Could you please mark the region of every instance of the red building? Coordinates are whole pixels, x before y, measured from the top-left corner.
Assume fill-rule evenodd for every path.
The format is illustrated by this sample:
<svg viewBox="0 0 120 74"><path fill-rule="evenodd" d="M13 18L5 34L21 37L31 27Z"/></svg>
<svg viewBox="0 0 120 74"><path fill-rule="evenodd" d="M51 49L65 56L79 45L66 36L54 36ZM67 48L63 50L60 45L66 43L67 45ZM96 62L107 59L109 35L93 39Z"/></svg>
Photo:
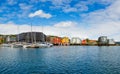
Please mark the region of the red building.
<svg viewBox="0 0 120 74"><path fill-rule="evenodd" d="M87 40L82 40L82 45L86 45L87 44Z"/></svg>
<svg viewBox="0 0 120 74"><path fill-rule="evenodd" d="M54 37L53 42L54 45L61 45L62 43L62 38L58 37Z"/></svg>

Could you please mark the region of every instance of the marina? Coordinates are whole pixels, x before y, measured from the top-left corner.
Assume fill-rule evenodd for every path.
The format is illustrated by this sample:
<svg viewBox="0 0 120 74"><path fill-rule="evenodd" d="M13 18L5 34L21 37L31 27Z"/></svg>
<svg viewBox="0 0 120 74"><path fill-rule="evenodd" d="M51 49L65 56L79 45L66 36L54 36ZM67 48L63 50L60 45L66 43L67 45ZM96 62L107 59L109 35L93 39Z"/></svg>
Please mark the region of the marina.
<svg viewBox="0 0 120 74"><path fill-rule="evenodd" d="M0 74L120 74L120 16L120 0L0 0Z"/></svg>

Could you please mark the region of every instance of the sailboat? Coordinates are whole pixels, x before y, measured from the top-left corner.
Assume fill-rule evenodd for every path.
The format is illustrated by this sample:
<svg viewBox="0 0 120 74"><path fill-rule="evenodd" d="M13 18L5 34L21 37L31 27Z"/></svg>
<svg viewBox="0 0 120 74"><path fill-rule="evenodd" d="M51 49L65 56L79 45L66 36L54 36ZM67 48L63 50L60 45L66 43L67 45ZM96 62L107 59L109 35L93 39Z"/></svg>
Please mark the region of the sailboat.
<svg viewBox="0 0 120 74"><path fill-rule="evenodd" d="M11 44L11 48L18 48L23 47L23 44L19 42L19 26L17 27L18 33L17 42Z"/></svg>
<svg viewBox="0 0 120 74"><path fill-rule="evenodd" d="M4 43L0 46L5 47L11 47L12 44L8 42L6 43ZM9 41L10 37L8 35L7 37L7 41Z"/></svg>
<svg viewBox="0 0 120 74"><path fill-rule="evenodd" d="M46 42L40 42L36 44L39 45L39 49L40 48L44 47L45 48L54 46L53 45L53 44ZM43 35L42 35L44 39L45 41L45 36ZM43 25L42 27L42 33L43 31Z"/></svg>
<svg viewBox="0 0 120 74"><path fill-rule="evenodd" d="M31 41L32 43L26 43L24 46L23 44L23 48L39 48L39 45L36 44L35 36L36 37L34 34L34 40L33 38L32 25L31 23ZM35 43L33 43L33 42L34 42Z"/></svg>

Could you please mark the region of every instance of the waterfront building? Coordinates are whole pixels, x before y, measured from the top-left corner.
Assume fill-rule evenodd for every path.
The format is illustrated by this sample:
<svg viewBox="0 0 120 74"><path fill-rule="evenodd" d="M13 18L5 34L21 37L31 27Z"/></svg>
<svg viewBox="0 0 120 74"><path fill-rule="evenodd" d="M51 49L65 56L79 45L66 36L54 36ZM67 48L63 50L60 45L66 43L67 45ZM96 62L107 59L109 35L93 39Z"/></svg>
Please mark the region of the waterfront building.
<svg viewBox="0 0 120 74"><path fill-rule="evenodd" d="M89 40L88 45L97 45L97 43L98 45L97 40Z"/></svg>
<svg viewBox="0 0 120 74"><path fill-rule="evenodd" d="M46 41L53 44L54 43L53 39L57 36L47 36L46 39Z"/></svg>
<svg viewBox="0 0 120 74"><path fill-rule="evenodd" d="M16 42L17 38L16 39L16 35L8 35L6 38L6 42Z"/></svg>
<svg viewBox="0 0 120 74"><path fill-rule="evenodd" d="M108 39L108 43L106 44L111 45L115 45L115 43L114 39Z"/></svg>
<svg viewBox="0 0 120 74"><path fill-rule="evenodd" d="M85 39L86 40L82 40L82 45L87 45L87 40Z"/></svg>
<svg viewBox="0 0 120 74"><path fill-rule="evenodd" d="M120 42L115 42L116 45L120 45Z"/></svg>
<svg viewBox="0 0 120 74"><path fill-rule="evenodd" d="M107 45L108 41L107 36L102 36L98 38L98 44L101 45Z"/></svg>
<svg viewBox="0 0 120 74"><path fill-rule="evenodd" d="M0 44L3 43L3 39L4 40L1 36L0 38Z"/></svg>
<svg viewBox="0 0 120 74"><path fill-rule="evenodd" d="M68 37L63 37L62 40L62 45L69 45L70 41Z"/></svg>
<svg viewBox="0 0 120 74"><path fill-rule="evenodd" d="M70 40L70 44L73 45L78 45L82 44L82 40L78 37L74 37Z"/></svg>
<svg viewBox="0 0 120 74"><path fill-rule="evenodd" d="M54 45L61 45L62 43L62 38L60 37L54 37L53 42Z"/></svg>
<svg viewBox="0 0 120 74"><path fill-rule="evenodd" d="M45 42L46 40L46 35L41 32L24 32L26 33L21 33L17 35L17 40L20 42L26 42L30 43L35 42Z"/></svg>

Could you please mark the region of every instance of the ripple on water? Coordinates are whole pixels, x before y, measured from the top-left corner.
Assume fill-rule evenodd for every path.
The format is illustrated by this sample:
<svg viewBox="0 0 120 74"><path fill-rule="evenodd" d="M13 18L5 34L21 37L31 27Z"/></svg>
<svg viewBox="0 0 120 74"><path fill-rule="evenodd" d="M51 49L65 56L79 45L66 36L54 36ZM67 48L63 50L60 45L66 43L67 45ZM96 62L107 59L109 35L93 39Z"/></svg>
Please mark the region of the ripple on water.
<svg viewBox="0 0 120 74"><path fill-rule="evenodd" d="M120 54L120 47L106 47L88 46L90 47L84 46L69 46L71 47L67 46L69 47L55 47L44 49L45 48L39 49L33 49L35 50L29 49L31 50L27 49L23 50L24 49L17 49L1 48L0 51L0 74L51 74L49 73L54 74L120 74Z"/></svg>

